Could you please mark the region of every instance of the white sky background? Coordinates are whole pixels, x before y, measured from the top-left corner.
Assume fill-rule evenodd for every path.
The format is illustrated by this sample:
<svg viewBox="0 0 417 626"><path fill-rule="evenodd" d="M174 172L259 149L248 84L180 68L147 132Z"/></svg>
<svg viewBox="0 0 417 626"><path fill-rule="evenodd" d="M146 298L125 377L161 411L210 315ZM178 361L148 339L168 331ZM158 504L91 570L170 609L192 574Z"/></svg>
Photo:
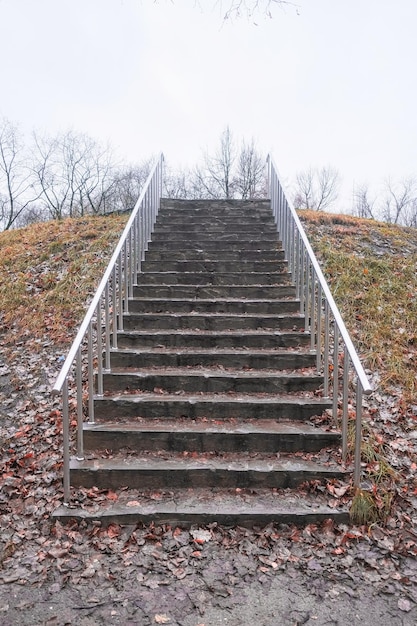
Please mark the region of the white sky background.
<svg viewBox="0 0 417 626"><path fill-rule="evenodd" d="M0 0L0 114L19 124L27 133L34 129L51 133L72 128L113 144L123 158L138 162L163 150L171 166L191 165L200 158L203 150L215 147L224 128L229 125L236 139L254 137L260 150L272 153L287 185L301 169L331 165L339 170L344 180L344 194L337 210L350 210L353 184L369 182L376 190L389 175L394 180L417 174L417 72L417 0L298 0L298 8L272 8L272 20L258 13L254 19L243 18L224 23L221 8L214 0L99 0Z"/></svg>

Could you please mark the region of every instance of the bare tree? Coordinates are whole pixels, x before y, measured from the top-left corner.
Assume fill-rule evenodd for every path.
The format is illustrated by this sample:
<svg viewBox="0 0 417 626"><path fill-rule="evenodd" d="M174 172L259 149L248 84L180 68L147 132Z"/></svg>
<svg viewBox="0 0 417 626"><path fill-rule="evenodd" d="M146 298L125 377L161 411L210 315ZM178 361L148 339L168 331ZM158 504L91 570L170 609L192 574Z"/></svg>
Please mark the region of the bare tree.
<svg viewBox="0 0 417 626"><path fill-rule="evenodd" d="M272 7L289 5L297 8L297 5L289 0L216 0L216 5L220 7L220 10L223 15L225 20L244 17L249 18L253 18L257 15L264 15L270 18L272 17Z"/></svg>
<svg viewBox="0 0 417 626"><path fill-rule="evenodd" d="M319 211L323 211L332 206L338 197L340 186L340 175L337 170L329 166L318 169L310 169L298 173L296 179L296 190L294 198L294 204L297 209L309 209Z"/></svg>
<svg viewBox="0 0 417 626"><path fill-rule="evenodd" d="M24 145L17 127L8 120L4 118L0 123L0 225L5 231L16 225L16 221L39 196L33 188L33 179L27 163Z"/></svg>
<svg viewBox="0 0 417 626"><path fill-rule="evenodd" d="M114 171L112 182L106 197L106 204L107 212L122 212L132 210L138 199L145 183L152 168L154 159L150 158L138 164L126 165Z"/></svg>
<svg viewBox="0 0 417 626"><path fill-rule="evenodd" d="M237 161L237 169L234 186L238 195L243 199L250 199L258 197L267 197L266 159L257 151L255 143L253 139L248 143L243 140Z"/></svg>
<svg viewBox="0 0 417 626"><path fill-rule="evenodd" d="M314 208L314 190L313 186L314 180L314 174L312 169L310 169L297 173L296 180L296 190L294 198L294 205L296 209L310 209Z"/></svg>
<svg viewBox="0 0 417 626"><path fill-rule="evenodd" d="M188 170L181 169L176 171L172 170L168 167L166 167L163 182L163 194L165 197L183 199L191 198L192 194L189 182L187 182L191 176Z"/></svg>
<svg viewBox="0 0 417 626"><path fill-rule="evenodd" d="M234 142L230 128L227 126L221 135L220 144L214 155L210 156L206 151L204 158L203 167L197 166L195 167L192 184L193 194L197 193L200 197L213 198L224 198L228 199L233 198L234 192L233 168L236 157L236 152Z"/></svg>
<svg viewBox="0 0 417 626"><path fill-rule="evenodd" d="M383 219L389 223L404 223L413 219L412 213L416 203L417 189L417 179L410 177L395 183L388 179L385 184L386 195L383 202L382 213Z"/></svg>
<svg viewBox="0 0 417 626"><path fill-rule="evenodd" d="M376 199L374 198L371 199L369 195L369 189L366 184L362 184L354 189L353 198L354 205L353 208L353 214L358 217L371 219L375 219L376 215L375 204L376 206Z"/></svg>
<svg viewBox="0 0 417 626"><path fill-rule="evenodd" d="M103 147L87 135L69 131L56 137L40 137L34 133L34 158L33 171L43 200L52 218L59 219L65 216L74 216L86 213L96 213L105 211L106 201L114 184L114 170L112 153L110 147Z"/></svg>

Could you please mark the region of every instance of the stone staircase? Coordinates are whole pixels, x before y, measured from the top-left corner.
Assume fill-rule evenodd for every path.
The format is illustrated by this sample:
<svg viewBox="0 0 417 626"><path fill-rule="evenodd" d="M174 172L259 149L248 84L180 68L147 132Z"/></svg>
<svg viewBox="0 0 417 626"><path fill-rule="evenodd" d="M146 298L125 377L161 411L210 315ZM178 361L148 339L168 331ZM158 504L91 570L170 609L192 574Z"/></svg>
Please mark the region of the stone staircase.
<svg viewBox="0 0 417 626"><path fill-rule="evenodd" d="M345 473L336 460L340 434L331 428L317 426L314 420L332 405L319 394L323 379L315 370L315 354L310 351L310 341L281 248L268 201L185 201L163 200L154 234L117 341L118 347L111 353L111 371L104 375L104 396L95 398L95 423L84 424L85 460L71 460L71 485L110 491L112 498L79 504L64 515L124 523L138 521L178 524L211 523L250 525L273 522L292 523L317 522L330 517L347 522L347 511L328 504L328 498L305 488L307 482L343 479Z"/></svg>

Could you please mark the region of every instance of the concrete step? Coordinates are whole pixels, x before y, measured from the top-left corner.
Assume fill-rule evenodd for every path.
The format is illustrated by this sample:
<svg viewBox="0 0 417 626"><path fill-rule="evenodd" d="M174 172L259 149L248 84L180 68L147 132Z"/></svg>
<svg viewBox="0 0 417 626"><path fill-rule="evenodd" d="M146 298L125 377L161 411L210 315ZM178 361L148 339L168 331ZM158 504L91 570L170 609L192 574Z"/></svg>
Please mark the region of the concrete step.
<svg viewBox="0 0 417 626"><path fill-rule="evenodd" d="M224 526L263 527L270 524L288 524L301 526L309 524L319 524L331 518L337 524L349 524L349 514L346 508L342 508L335 502L333 507L329 505L329 497L324 497L317 493L313 495L285 490L257 488L256 490L211 488L211 489L187 489L168 489L159 493L143 490L139 491L130 489L116 492L117 500L113 502L106 500L100 504L95 503L89 508L84 501L83 506L59 507L52 516L64 523L73 520L99 521L103 526L111 524L166 524L175 527L185 527L215 524Z"/></svg>
<svg viewBox="0 0 417 626"><path fill-rule="evenodd" d="M204 214L170 215L165 212L160 212L155 223L155 229L162 229L174 226L179 229L212 229L227 230L235 232L240 232L245 229L276 230L276 225L273 217L272 212L268 215L264 213L255 217L247 213L236 214L224 213L219 213L215 214L209 213Z"/></svg>
<svg viewBox="0 0 417 626"><path fill-rule="evenodd" d="M129 311L132 313L160 313L164 312L177 313L191 313L191 312L203 314L225 313L237 315L242 314L252 315L257 314L271 315L294 314L298 313L300 309L300 301L293 299L272 300L224 299L198 299L172 298L168 300L165 298L135 298L129 300Z"/></svg>
<svg viewBox="0 0 417 626"><path fill-rule="evenodd" d="M183 242L185 246L189 243L193 245L204 245L205 242L214 242L221 245L230 242L238 242L241 247L245 247L245 242L262 242L262 246L266 242L276 243L280 240L278 234L269 228L267 232L259 232L256 228L246 232L225 232L220 230L211 232L198 230L186 232L178 230L168 229L163 231L157 231L152 234L152 241L156 242L175 241L179 241Z"/></svg>
<svg viewBox="0 0 417 626"><path fill-rule="evenodd" d="M263 262L268 261L280 261L284 260L284 250L231 250L227 249L209 250L201 250L196 247L189 246L185 249L179 247L170 251L166 249L162 250L155 246L146 253L146 261L193 261L202 262L223 261L239 263L241 261L259 261Z"/></svg>
<svg viewBox="0 0 417 626"><path fill-rule="evenodd" d="M277 422L273 420L248 420L244 421L211 419L187 420L166 420L161 421L154 420L123 424L117 423L96 424L84 423L84 447L86 452L97 450L106 450L110 453L119 452L122 448L137 452L149 450L158 451L166 450L176 452L210 452L214 451L229 452L253 452L268 453L305 451L313 453L340 443L340 433L320 429L307 423L298 422Z"/></svg>
<svg viewBox="0 0 417 626"><path fill-rule="evenodd" d="M168 237L163 240L151 241L148 244L148 251L158 250L162 252L166 250L181 251L191 251L198 250L204 252L209 252L222 251L226 248L230 251L235 252L239 252L243 254L248 251L281 251L282 247L281 243L278 239L276 240L265 241L256 239L249 239L232 241L228 241L223 244L215 239L210 239L198 241L184 241L184 239L173 240Z"/></svg>
<svg viewBox="0 0 417 626"><path fill-rule="evenodd" d="M149 272L154 273L170 272L187 273L213 273L217 274L228 273L274 273L278 272L281 273L286 270L288 265L287 261L281 260L270 260L266 261L262 260L253 261L243 260L235 261L215 260L200 260L196 259L188 260L172 260L174 259L152 261L146 259L141 265L141 272L145 273Z"/></svg>
<svg viewBox="0 0 417 626"><path fill-rule="evenodd" d="M139 313L131 312L123 315L124 330L149 329L186 330L191 329L210 330L212 331L246 329L256 330L266 328L274 330L302 330L305 325L305 318L298 313L281 315L241 314L208 313L204 314L192 313Z"/></svg>
<svg viewBox="0 0 417 626"><path fill-rule="evenodd" d="M168 285L173 285L177 284L186 285L216 285L238 286L261 285L270 286L286 284L290 284L291 280L291 275L286 271L266 273L259 272L243 273L235 272L214 273L208 272L148 272L138 275L138 283L143 281L143 284Z"/></svg>
<svg viewBox="0 0 417 626"><path fill-rule="evenodd" d="M194 332L181 330L162 330L118 331L118 347L134 350L150 347L155 348L176 347L182 349L186 348L211 349L217 348L222 349L262 349L297 348L301 345L307 346L311 340L309 334L299 331L246 331L242 329L231 331L213 331L195 330Z"/></svg>
<svg viewBox="0 0 417 626"><path fill-rule="evenodd" d="M269 300L295 297L295 288L292 284L269 285L201 285L183 284L163 285L144 283L136 285L133 289L133 298L156 298L169 300L174 298L201 299L261 299ZM145 280L145 274L140 280Z"/></svg>
<svg viewBox="0 0 417 626"><path fill-rule="evenodd" d="M161 211L172 211L178 214L192 212L193 216L201 212L204 214L210 213L211 214L218 212L225 212L229 214L234 212L238 215L246 212L250 215L256 215L260 213L271 214L271 207L270 200L264 199L239 200L229 199L218 199L214 200L194 199L185 200L181 199L162 199L161 204Z"/></svg>
<svg viewBox="0 0 417 626"><path fill-rule="evenodd" d="M208 455L187 456L167 454L165 459L155 452L137 457L115 455L111 458L96 458L83 460L71 459L70 466L71 484L88 488L95 487L102 489L115 489L126 487L133 489L153 489L217 487L230 488L294 488L307 481L320 481L332 478L342 478L346 475L339 465L322 464L299 458L272 455L252 458L240 456L233 460L226 456Z"/></svg>
<svg viewBox="0 0 417 626"><path fill-rule="evenodd" d="M256 393L279 394L318 390L323 383L323 377L310 370L292 373L283 373L278 371L262 370L247 371L210 369L206 367L197 369L190 368L156 369L149 369L138 371L117 370L104 374L104 387L107 393L122 393L126 391L135 393L148 392L158 389L168 393L241 393L245 394Z"/></svg>
<svg viewBox="0 0 417 626"><path fill-rule="evenodd" d="M244 213L239 215L235 212L231 214L226 212L208 213L204 214L202 213L196 214L192 211L187 214L181 214L164 211L161 211L157 216L156 226L162 228L168 226L181 228L185 227L200 228L221 228L230 230L234 230L242 225L254 228L264 228L277 229L272 213L252 214Z"/></svg>
<svg viewBox="0 0 417 626"><path fill-rule="evenodd" d="M176 394L154 393L135 393L99 397L95 397L95 418L97 422L103 422L116 420L122 422L130 421L136 418L147 418L170 419L183 418L196 419L203 418L228 419L234 418L239 419L246 418L304 421L321 414L326 410L331 408L331 401L309 394L298 395L236 394L194 394L186 393Z"/></svg>
<svg viewBox="0 0 417 626"><path fill-rule="evenodd" d="M233 367L241 370L248 369L296 369L314 367L316 359L315 353L307 349L289 350L271 350L225 349L215 348L203 350L198 348L183 350L176 348L152 348L147 350L126 350L120 349L112 350L110 356L111 368L130 368L165 367L178 367L215 366L229 368Z"/></svg>
<svg viewBox="0 0 417 626"><path fill-rule="evenodd" d="M176 219L182 222L190 218L194 220L213 218L211 219L224 218L230 220L234 223L239 219L244 217L253 221L266 219L268 220L272 218L272 213L270 205L246 206L235 207L231 206L206 207L200 206L196 206L190 207L184 206L179 210L172 206L162 204L157 218L162 218L165 220Z"/></svg>

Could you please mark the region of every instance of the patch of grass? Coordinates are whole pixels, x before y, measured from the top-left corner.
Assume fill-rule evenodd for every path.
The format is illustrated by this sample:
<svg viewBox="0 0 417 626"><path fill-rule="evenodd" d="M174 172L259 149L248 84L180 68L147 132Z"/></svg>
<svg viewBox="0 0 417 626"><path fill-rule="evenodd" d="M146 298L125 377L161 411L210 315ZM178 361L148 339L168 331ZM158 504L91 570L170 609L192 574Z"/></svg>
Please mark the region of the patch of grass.
<svg viewBox="0 0 417 626"><path fill-rule="evenodd" d="M127 216L110 216L106 217L88 217L35 224L26 228L0 233L0 317L4 331L3 340L11 346L21 335L34 339L41 338L47 335L53 342L67 344L81 320L89 298L93 294L125 224Z"/></svg>
<svg viewBox="0 0 417 626"><path fill-rule="evenodd" d="M358 489L353 497L350 508L350 515L351 519L355 524L362 525L370 525L385 521L389 515L391 510L394 495L392 491L385 490L381 493L374 487L370 490Z"/></svg>
<svg viewBox="0 0 417 626"><path fill-rule="evenodd" d="M416 401L417 394L417 231L383 223L348 217L340 227L340 216L307 212L302 217L313 246L322 264L324 273L330 284L334 296L358 350L371 369L379 369L382 386L389 391L390 386L402 385L406 401Z"/></svg>

